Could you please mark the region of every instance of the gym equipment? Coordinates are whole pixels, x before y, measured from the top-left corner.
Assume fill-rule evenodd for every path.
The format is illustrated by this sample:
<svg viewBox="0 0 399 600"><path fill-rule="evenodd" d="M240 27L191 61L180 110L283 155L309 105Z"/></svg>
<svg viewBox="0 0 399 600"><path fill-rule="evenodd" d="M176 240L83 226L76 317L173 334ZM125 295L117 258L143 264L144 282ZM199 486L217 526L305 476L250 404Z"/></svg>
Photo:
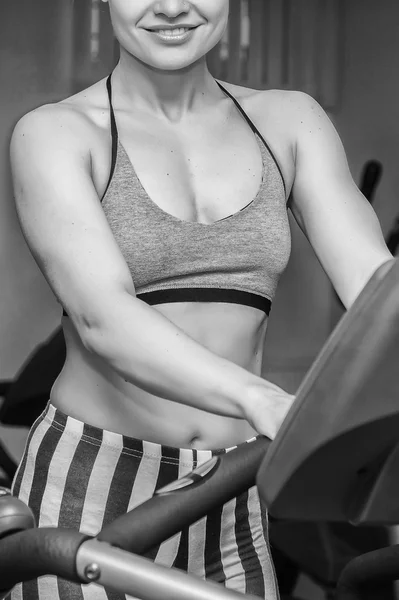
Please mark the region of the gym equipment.
<svg viewBox="0 0 399 600"><path fill-rule="evenodd" d="M0 540L6 535L8 536L15 532L22 531L36 527L35 519L29 507L19 500L11 496L7 488L1 487L0 490Z"/></svg>
<svg viewBox="0 0 399 600"><path fill-rule="evenodd" d="M383 171L383 166L379 161L375 160L370 160L365 163L363 170L361 175L360 190L369 202L371 204L373 204L375 192L378 185L382 177Z"/></svg>
<svg viewBox="0 0 399 600"><path fill-rule="evenodd" d="M395 223L388 237L387 242L387 246L390 252L394 255L395 255L398 249L399 245L399 217L397 217L395 221Z"/></svg>
<svg viewBox="0 0 399 600"><path fill-rule="evenodd" d="M298 391L297 400L285 420L258 473L258 487L273 516L299 520L348 521L354 524L369 523L381 523L390 524L399 522L399 503L395 502L399 489L399 479L396 475L399 464L398 430L399 422L399 408L397 395L399 387L398 351L399 345L399 296L397 262L389 261L378 270L348 313L340 322ZM319 503L320 489L323 497ZM297 500L293 505L292 496Z"/></svg>
<svg viewBox="0 0 399 600"><path fill-rule="evenodd" d="M292 519L348 521L358 524L369 523L399 523L398 479L399 441L399 406L396 400L396 391L399 387L397 352L399 341L399 260L391 260L378 269L329 339L300 388L295 401L276 438L272 443L262 436L224 455L215 457L188 476L158 491L154 497L108 525L94 538L74 531L51 528L26 528L22 523L23 503L4 495L0 517L6 509L8 522L0 532L0 589L11 589L17 582L29 580L45 574L52 574L81 583L94 581L106 587L144 599L196 600L239 599L242 595L175 570L162 567L132 553L136 551L143 553L238 493L256 480L261 497L273 515ZM345 568L338 585L337 600L357 600L371 593L378 597L377 584L399 577L399 546L394 546L356 559ZM14 510L18 524L12 523Z"/></svg>
<svg viewBox="0 0 399 600"><path fill-rule="evenodd" d="M3 446L0 443L0 487L10 487L15 471L15 465L14 461L10 456Z"/></svg>

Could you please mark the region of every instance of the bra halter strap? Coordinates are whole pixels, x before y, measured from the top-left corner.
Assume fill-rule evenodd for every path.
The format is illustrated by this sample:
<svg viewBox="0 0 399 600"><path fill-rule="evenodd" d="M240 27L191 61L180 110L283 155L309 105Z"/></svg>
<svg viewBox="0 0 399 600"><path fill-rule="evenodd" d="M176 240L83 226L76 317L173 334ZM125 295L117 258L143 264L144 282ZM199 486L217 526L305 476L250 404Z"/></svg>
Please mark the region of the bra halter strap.
<svg viewBox="0 0 399 600"><path fill-rule="evenodd" d="M282 170L274 154L269 145L264 138L258 129L237 100L233 95L229 92L217 81L216 82L218 85L227 96L230 97L254 133L258 135L268 150L276 165L280 174L284 188L285 193L286 195L286 187L285 180L283 175Z"/></svg>
<svg viewBox="0 0 399 600"><path fill-rule="evenodd" d="M114 174L116 164L118 145L118 131L112 101L112 81L111 83L112 74L111 72L106 81L106 85L109 99L110 117L112 144L112 157L110 174L104 195L108 189ZM217 81L216 81L221 90L231 99L254 133L258 135L269 152L277 167L281 177L285 192L286 194L286 189L285 180L280 166L273 152L268 144L253 122L233 95L229 92Z"/></svg>
<svg viewBox="0 0 399 600"><path fill-rule="evenodd" d="M116 164L118 145L118 131L114 111L112 103L112 85L111 81L112 73L108 77L106 83L109 101L110 115L111 130L112 146L112 156L110 173L106 188L103 197L105 196L114 174Z"/></svg>

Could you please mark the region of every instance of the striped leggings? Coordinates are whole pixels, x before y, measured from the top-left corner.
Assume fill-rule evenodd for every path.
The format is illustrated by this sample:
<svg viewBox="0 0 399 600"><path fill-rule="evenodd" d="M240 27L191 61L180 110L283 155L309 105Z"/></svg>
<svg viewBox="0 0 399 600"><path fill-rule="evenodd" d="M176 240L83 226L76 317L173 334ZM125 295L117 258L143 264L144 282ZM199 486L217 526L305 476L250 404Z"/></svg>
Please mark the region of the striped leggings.
<svg viewBox="0 0 399 600"><path fill-rule="evenodd" d="M58 527L75 529L94 537L106 525L152 496L155 491L189 472L213 456L229 450L210 451L174 448L139 440L92 426L66 415L49 403L31 428L22 459L13 482L12 493L30 506L40 527ZM206 516L156 548L148 556L157 563L187 571L196 576L216 581L228 588L270 600L275 600L279 597L269 548L267 514L260 504L257 491L255 487ZM69 582L54 576L46 576L16 586L7 600L133 600L130 596L109 590L94 583L82 585Z"/></svg>

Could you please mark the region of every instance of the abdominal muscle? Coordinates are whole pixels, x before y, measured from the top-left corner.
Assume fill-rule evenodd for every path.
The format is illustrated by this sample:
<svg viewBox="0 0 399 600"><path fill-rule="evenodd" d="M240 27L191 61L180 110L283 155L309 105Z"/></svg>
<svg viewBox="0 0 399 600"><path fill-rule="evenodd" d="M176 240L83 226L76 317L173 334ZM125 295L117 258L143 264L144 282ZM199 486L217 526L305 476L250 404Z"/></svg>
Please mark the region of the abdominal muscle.
<svg viewBox="0 0 399 600"><path fill-rule="evenodd" d="M50 398L51 403L69 416L100 428L143 440L180 448L214 449L231 447L255 436L256 432L247 421L218 415L152 395L127 382L101 358L85 349L70 319L64 317L63 322L67 351L66 362L51 391ZM260 376L267 323L267 316L256 308L232 304L176 303L160 305L153 307L199 343L214 353ZM176 359L176 369L180 368ZM154 353L157 345L155 340Z"/></svg>

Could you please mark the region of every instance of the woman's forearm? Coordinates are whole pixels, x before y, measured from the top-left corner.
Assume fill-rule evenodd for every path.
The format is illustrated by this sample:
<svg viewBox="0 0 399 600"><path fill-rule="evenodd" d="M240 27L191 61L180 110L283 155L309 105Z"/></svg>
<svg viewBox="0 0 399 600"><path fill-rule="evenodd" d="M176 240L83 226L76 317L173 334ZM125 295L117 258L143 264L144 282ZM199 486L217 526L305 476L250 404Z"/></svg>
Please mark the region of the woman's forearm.
<svg viewBox="0 0 399 600"><path fill-rule="evenodd" d="M217 414L237 418L246 418L246 396L250 395L250 390L260 385L263 380L235 364L214 354L195 341L156 310L129 294L125 293L117 299L116 309L110 312L109 316L101 326L88 333L85 342L86 347L106 361L111 367L127 381L154 395Z"/></svg>

